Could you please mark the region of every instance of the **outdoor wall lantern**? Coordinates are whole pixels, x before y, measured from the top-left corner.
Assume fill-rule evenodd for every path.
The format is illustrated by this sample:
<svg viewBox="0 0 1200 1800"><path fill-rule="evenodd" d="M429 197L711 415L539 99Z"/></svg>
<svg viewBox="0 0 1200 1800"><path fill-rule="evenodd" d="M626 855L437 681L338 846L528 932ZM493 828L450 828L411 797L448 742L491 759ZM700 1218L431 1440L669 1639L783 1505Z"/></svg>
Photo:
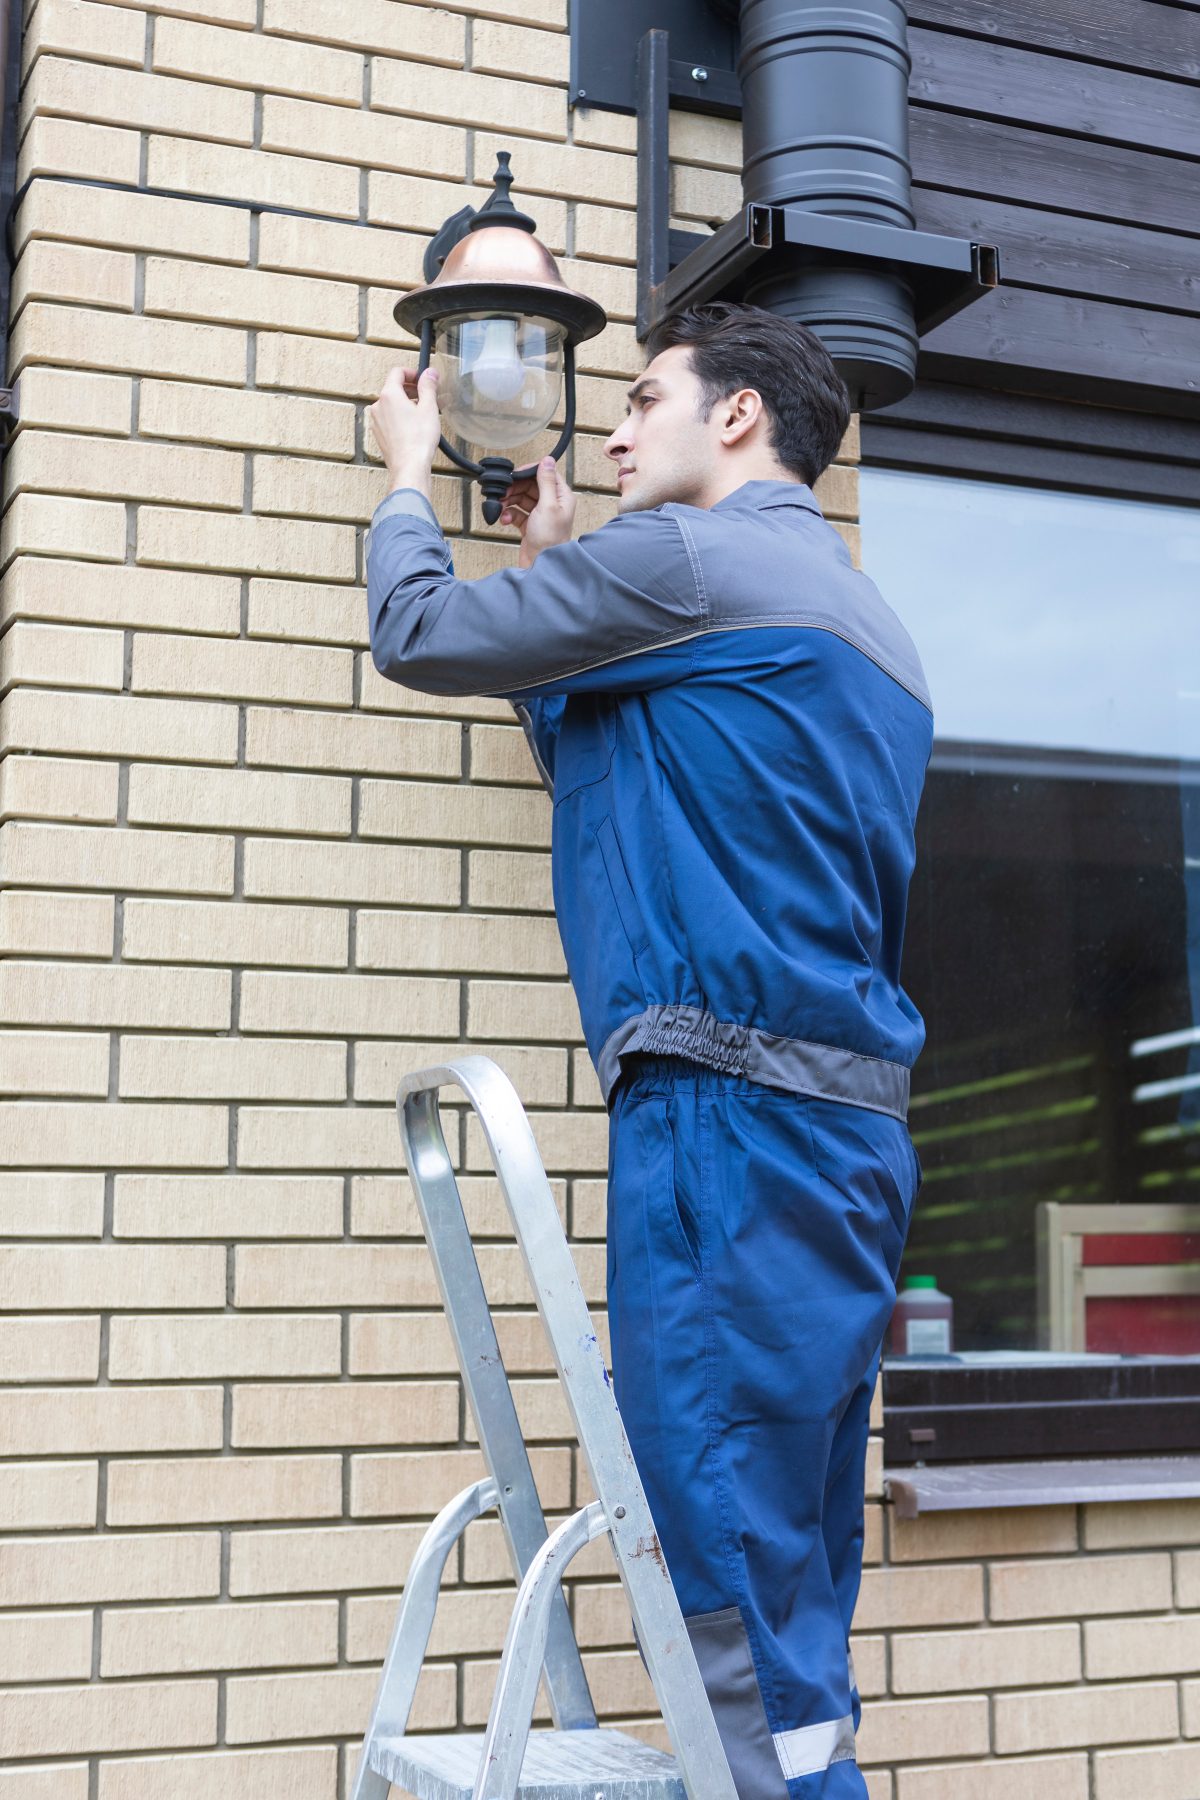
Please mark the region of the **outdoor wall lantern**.
<svg viewBox="0 0 1200 1800"><path fill-rule="evenodd" d="M401 298L393 307L397 322L421 339L418 375L432 360L439 371L439 404L445 428L483 453L475 463L441 437L441 449L450 460L481 484L485 522L496 523L509 482L534 475L536 464L517 470L510 455L551 423L566 379L565 423L552 453L558 460L572 438L575 410L574 345L600 333L607 321L600 304L565 287L553 257L536 238L536 221L511 203L510 152L499 151L493 192L480 208L465 207L445 221L428 246L423 263L426 284Z"/></svg>

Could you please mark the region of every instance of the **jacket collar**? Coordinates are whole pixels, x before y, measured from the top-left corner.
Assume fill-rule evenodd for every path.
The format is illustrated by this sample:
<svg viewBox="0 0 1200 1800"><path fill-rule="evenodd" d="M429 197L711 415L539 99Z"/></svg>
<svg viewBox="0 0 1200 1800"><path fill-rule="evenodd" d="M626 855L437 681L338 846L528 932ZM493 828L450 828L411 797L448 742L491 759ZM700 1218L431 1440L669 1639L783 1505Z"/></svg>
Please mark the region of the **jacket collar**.
<svg viewBox="0 0 1200 1800"><path fill-rule="evenodd" d="M746 482L713 506L710 510L751 508L757 510L786 506L802 508L822 516L820 507L808 485L799 482L757 479Z"/></svg>

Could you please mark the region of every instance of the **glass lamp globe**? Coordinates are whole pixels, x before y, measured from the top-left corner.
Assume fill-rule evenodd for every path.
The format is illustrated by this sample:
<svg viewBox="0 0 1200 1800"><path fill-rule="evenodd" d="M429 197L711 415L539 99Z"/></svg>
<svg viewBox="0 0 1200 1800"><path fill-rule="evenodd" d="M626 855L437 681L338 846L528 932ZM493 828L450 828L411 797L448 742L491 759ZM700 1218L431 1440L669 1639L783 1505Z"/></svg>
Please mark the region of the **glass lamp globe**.
<svg viewBox="0 0 1200 1800"><path fill-rule="evenodd" d="M547 318L516 313L477 312L444 318L436 323L431 361L439 372L438 398L444 429L466 442L490 451L510 451L532 439L552 421L562 392L566 333L562 324Z"/></svg>

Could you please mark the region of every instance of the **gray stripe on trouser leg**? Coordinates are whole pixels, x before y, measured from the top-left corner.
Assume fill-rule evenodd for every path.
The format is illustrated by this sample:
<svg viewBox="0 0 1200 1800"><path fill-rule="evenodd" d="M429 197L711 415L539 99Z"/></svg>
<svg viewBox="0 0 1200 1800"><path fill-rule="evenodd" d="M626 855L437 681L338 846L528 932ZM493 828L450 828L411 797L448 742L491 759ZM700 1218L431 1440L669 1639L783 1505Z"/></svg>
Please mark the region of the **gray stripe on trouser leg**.
<svg viewBox="0 0 1200 1800"><path fill-rule="evenodd" d="M776 1745L768 1723L741 1614L737 1606L684 1619L732 1773L740 1800L787 1800L787 1790Z"/></svg>
<svg viewBox="0 0 1200 1800"><path fill-rule="evenodd" d="M821 1772L836 1762L855 1759L855 1738L852 1715L846 1716L775 1734L774 1742L785 1774L790 1779Z"/></svg>

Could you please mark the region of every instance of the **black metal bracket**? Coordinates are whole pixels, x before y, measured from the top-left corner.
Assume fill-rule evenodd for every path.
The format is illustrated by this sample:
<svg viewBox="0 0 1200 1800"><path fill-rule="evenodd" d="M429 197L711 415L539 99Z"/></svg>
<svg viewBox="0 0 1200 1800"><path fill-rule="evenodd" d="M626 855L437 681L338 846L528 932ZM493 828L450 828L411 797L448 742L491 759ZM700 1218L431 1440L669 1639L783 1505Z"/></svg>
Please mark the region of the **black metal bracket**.
<svg viewBox="0 0 1200 1800"><path fill-rule="evenodd" d="M0 425L6 438L15 430L19 417L19 381L10 388L0 388Z"/></svg>
<svg viewBox="0 0 1200 1800"><path fill-rule="evenodd" d="M994 246L784 205L749 204L711 235L670 230L668 129L671 89L668 32L652 28L639 41L637 61L638 117L638 256L637 335L640 341L668 313L713 299L740 299L742 278L754 265L786 256L790 267L806 261L847 264L894 271L912 287L917 335L926 333L999 284L999 252Z"/></svg>
<svg viewBox="0 0 1200 1800"><path fill-rule="evenodd" d="M676 58L667 72L673 101L686 109L732 117L741 115L741 92L736 70L739 37L737 0L571 0L568 106L585 105L632 114L638 111L635 69L630 49L652 24L669 31Z"/></svg>

